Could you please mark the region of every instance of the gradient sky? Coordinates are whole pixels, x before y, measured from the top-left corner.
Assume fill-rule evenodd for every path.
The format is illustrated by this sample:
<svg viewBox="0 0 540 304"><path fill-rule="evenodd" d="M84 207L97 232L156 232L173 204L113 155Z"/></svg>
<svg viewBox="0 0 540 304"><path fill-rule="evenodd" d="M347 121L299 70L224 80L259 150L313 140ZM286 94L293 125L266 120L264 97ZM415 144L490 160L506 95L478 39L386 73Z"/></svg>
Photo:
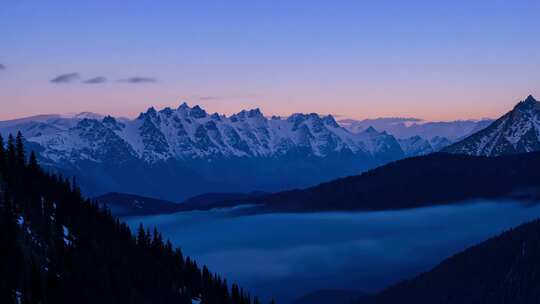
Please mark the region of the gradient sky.
<svg viewBox="0 0 540 304"><path fill-rule="evenodd" d="M287 115L293 112L331 113L344 117L361 118L387 116L411 116L434 120L492 117L500 115L529 94L540 96L540 1L313 1L48 1L0 0L0 120L36 114L90 111L125 116L134 116L151 105L176 107L182 100L201 105L211 112L233 113L245 108L260 107L265 114Z"/></svg>

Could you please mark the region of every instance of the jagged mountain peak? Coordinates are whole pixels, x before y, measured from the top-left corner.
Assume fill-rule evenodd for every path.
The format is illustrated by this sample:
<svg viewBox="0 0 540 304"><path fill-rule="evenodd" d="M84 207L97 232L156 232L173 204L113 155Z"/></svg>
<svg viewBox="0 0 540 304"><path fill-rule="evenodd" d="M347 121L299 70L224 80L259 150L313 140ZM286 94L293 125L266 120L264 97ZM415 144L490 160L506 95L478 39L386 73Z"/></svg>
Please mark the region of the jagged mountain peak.
<svg viewBox="0 0 540 304"><path fill-rule="evenodd" d="M199 106L200 105L195 105L189 112L191 117L196 118L203 118L207 116L207 115L206 111Z"/></svg>
<svg viewBox="0 0 540 304"><path fill-rule="evenodd" d="M210 117L213 121L214 120L220 121L222 117L221 117L219 113L215 112L216 113L211 114Z"/></svg>
<svg viewBox="0 0 540 304"><path fill-rule="evenodd" d="M105 124L116 124L117 122L117 120L113 117L109 115L105 116L102 120L102 122Z"/></svg>
<svg viewBox="0 0 540 304"><path fill-rule="evenodd" d="M162 113L166 115L173 115L174 111L170 107L167 107L163 108L163 109L158 112L161 113Z"/></svg>
<svg viewBox="0 0 540 304"><path fill-rule="evenodd" d="M373 126L369 126L366 130L363 131L366 133L378 133L378 132Z"/></svg>
<svg viewBox="0 0 540 304"><path fill-rule="evenodd" d="M528 95L528 97L523 101L526 102L538 102L532 95Z"/></svg>
<svg viewBox="0 0 540 304"><path fill-rule="evenodd" d="M530 110L536 108L540 108L540 102L535 99L532 95L529 95L526 99L518 103L514 108L514 110L518 110L525 111Z"/></svg>
<svg viewBox="0 0 540 304"><path fill-rule="evenodd" d="M190 107L185 101L175 110L171 109L170 107L166 107L158 111L152 106L147 109L146 112L143 112L136 118L140 120L147 118L157 118L161 115L168 116L174 116L177 112L179 116L189 117L195 119L205 118L209 115L207 113L201 106L197 105Z"/></svg>
<svg viewBox="0 0 540 304"><path fill-rule="evenodd" d="M107 115L101 121L103 125L111 129L115 130L119 130L124 127L126 125L120 122L115 118L109 115Z"/></svg>
<svg viewBox="0 0 540 304"><path fill-rule="evenodd" d="M141 112L137 118L137 119L141 120L146 118L147 117L151 116L155 116L157 113L156 109L152 106L145 111L146 112Z"/></svg>
<svg viewBox="0 0 540 304"><path fill-rule="evenodd" d="M495 121L486 128L444 149L445 152L489 156L495 156L519 153L536 151L540 150L540 103L530 94L526 99L520 102L510 111Z"/></svg>
<svg viewBox="0 0 540 304"><path fill-rule="evenodd" d="M186 101L184 101L179 105L178 110L187 110L191 109Z"/></svg>
<svg viewBox="0 0 540 304"><path fill-rule="evenodd" d="M339 125L333 116L333 115L330 114L323 117L323 121L325 124L326 125L336 128L337 128L341 127Z"/></svg>
<svg viewBox="0 0 540 304"><path fill-rule="evenodd" d="M231 115L230 119L234 122L239 121L243 121L246 119L255 119L266 120L266 119L263 114L259 108L254 108L256 109L243 110L235 114Z"/></svg>
<svg viewBox="0 0 540 304"><path fill-rule="evenodd" d="M156 109L152 106L148 108L146 112L146 113L150 114L154 114L157 113Z"/></svg>
<svg viewBox="0 0 540 304"><path fill-rule="evenodd" d="M248 110L248 117L252 118L256 117L260 118L264 117L263 114L259 108L254 108L256 109L252 109Z"/></svg>
<svg viewBox="0 0 540 304"><path fill-rule="evenodd" d="M292 122L296 124L299 124L307 120L313 120L318 121L316 120L321 120L321 117L316 113L311 113L307 114L303 113L294 113L288 117L287 120L287 121Z"/></svg>

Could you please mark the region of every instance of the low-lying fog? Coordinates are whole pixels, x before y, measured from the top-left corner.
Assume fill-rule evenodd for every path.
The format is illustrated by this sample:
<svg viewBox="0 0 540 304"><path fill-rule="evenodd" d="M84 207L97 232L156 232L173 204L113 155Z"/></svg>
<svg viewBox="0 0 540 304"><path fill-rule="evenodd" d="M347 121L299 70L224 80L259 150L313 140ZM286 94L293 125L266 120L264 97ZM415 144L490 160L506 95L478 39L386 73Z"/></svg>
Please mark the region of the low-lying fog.
<svg viewBox="0 0 540 304"><path fill-rule="evenodd" d="M184 253L209 266L211 270L224 275L229 282L234 281L251 292L264 298L274 296L279 303L287 303L302 295L320 289L352 289L370 292L380 289L400 279L407 278L429 269L445 258L469 246L484 240L521 223L540 217L540 206L524 207L516 203L488 202L477 202L456 206L433 207L401 211L378 212L287 214L267 214L240 216L231 211L221 210L189 212L167 215L125 218L133 229L141 222L150 227L155 226L177 246L181 247Z"/></svg>

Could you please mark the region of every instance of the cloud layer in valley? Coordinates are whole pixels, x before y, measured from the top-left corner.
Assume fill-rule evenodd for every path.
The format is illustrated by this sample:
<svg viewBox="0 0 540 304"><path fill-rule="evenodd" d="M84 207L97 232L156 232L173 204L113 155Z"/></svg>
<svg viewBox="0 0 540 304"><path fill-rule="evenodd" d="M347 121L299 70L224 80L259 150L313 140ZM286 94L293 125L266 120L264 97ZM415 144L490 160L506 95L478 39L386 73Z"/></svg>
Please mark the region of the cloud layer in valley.
<svg viewBox="0 0 540 304"><path fill-rule="evenodd" d="M487 238L519 224L536 218L540 213L540 206L525 208L518 204L498 202L471 202L462 205L425 208L411 210L376 212L292 214L262 214L247 216L236 216L233 211L219 210L204 212L184 212L166 215L130 218L128 222L135 228L142 222L148 226L157 226L174 244L183 246L185 253L264 298L272 296L284 303L307 293L326 288L359 290L371 292L393 283L400 279L411 277L434 266L443 259Z"/></svg>

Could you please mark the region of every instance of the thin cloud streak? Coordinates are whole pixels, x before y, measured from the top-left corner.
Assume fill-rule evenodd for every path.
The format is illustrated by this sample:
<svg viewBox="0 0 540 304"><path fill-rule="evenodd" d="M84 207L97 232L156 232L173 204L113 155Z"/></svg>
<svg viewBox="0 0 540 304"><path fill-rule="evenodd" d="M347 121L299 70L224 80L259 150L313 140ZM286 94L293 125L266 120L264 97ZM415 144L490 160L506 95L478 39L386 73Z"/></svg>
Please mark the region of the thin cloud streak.
<svg viewBox="0 0 540 304"><path fill-rule="evenodd" d="M134 77L130 77L125 79L121 79L120 82L133 83L131 84L150 83L156 83L158 79L150 77L144 77L136 76Z"/></svg>
<svg viewBox="0 0 540 304"><path fill-rule="evenodd" d="M6 70L7 69L5 65L1 64L0 65L0 70Z"/></svg>
<svg viewBox="0 0 540 304"><path fill-rule="evenodd" d="M108 80L104 77L100 76L98 77L96 77L85 80L83 83L88 84L101 84L106 82Z"/></svg>
<svg viewBox="0 0 540 304"><path fill-rule="evenodd" d="M51 83L72 83L80 79L80 75L77 73L65 73L67 74L62 74L50 80Z"/></svg>

